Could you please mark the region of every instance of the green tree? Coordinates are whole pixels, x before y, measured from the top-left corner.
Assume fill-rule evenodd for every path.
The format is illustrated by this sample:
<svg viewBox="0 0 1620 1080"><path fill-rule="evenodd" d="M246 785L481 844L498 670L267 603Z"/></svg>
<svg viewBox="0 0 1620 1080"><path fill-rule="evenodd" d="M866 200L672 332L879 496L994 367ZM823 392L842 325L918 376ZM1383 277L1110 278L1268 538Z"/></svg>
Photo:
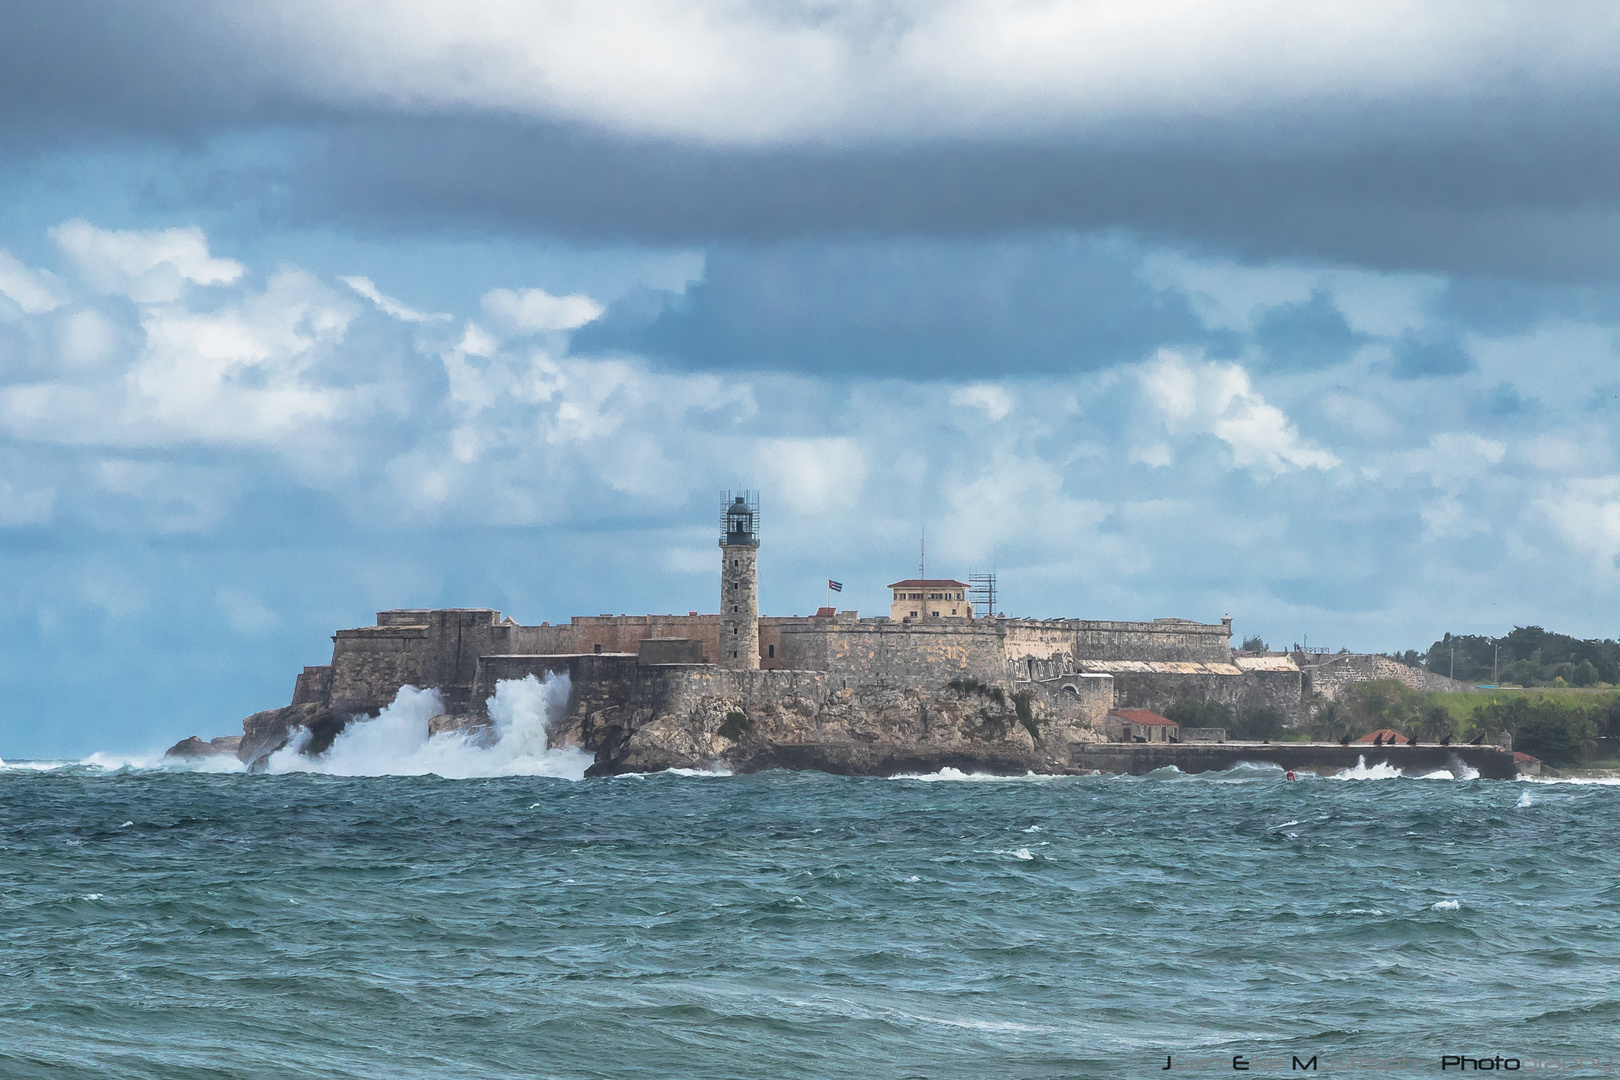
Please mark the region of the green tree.
<svg viewBox="0 0 1620 1080"><path fill-rule="evenodd" d="M1164 716L1185 728L1225 728L1230 735L1236 727L1236 719L1231 709L1221 702L1202 699L1182 699L1165 709Z"/></svg>
<svg viewBox="0 0 1620 1080"><path fill-rule="evenodd" d="M1285 716L1280 709L1270 706L1261 706L1245 710L1237 719L1237 738L1257 741L1278 739L1283 735Z"/></svg>
<svg viewBox="0 0 1620 1080"><path fill-rule="evenodd" d="M1263 653L1269 651L1269 646L1257 634L1244 640L1241 646L1241 651L1256 653Z"/></svg>

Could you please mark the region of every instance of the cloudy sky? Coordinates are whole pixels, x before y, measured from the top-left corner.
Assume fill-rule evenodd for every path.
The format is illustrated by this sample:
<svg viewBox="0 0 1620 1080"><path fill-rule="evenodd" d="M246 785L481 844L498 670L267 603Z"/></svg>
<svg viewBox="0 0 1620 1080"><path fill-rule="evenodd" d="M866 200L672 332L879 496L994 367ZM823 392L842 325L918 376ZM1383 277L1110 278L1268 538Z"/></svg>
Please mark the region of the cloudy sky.
<svg viewBox="0 0 1620 1080"><path fill-rule="evenodd" d="M246 713L287 703L299 665L326 662L332 633L392 606L494 606L527 623L585 613L714 610L719 497L738 485L763 491L762 609L806 614L839 578L844 606L884 611L884 583L913 573L925 529L931 575L996 570L1008 615L1234 620L1239 634L1359 650L1421 649L1445 631L1495 633L1532 622L1583 636L1615 636L1620 554L1620 11L1603 2L1174 0L645 0L226 4L201 0L0 2L0 757L159 749L184 735L229 733Z"/></svg>

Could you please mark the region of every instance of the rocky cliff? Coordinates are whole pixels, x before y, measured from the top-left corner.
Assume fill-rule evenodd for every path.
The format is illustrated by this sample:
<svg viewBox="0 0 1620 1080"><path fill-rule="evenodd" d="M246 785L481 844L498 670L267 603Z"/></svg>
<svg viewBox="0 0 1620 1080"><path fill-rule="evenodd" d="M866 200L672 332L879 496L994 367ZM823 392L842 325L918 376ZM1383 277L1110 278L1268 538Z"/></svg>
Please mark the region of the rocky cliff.
<svg viewBox="0 0 1620 1080"><path fill-rule="evenodd" d="M931 772L945 767L1001 773L1066 772L1072 743L1100 740L1107 700L1084 700L1077 694L1034 685L1021 690L964 679L936 688L879 684L845 685L845 680L819 672L739 671L686 667L641 670L628 696L606 703L585 692L574 695L568 715L553 725L554 742L578 746L595 754L591 775L722 766L739 773L786 767L848 774Z"/></svg>

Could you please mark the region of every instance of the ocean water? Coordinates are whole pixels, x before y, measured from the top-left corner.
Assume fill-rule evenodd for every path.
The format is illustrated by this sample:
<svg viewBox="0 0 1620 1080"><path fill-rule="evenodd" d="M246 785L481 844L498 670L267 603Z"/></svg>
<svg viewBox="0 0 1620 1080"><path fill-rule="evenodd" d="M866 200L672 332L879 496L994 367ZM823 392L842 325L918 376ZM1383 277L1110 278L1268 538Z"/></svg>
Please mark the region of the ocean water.
<svg viewBox="0 0 1620 1080"><path fill-rule="evenodd" d="M369 776L164 769L98 759L90 764L15 763L0 768L0 1078L38 1078L838 1078L1131 1077L1231 1070L1236 1055L1265 1075L1290 1074L1294 1054L1335 1075L1433 1075L1447 1054L1565 1063L1558 1076L1611 1075L1620 1024L1620 791L1611 785L1404 778L1384 769L1288 783L1275 769L1247 768L1216 776L872 779L806 774L632 776L582 782L567 775Z"/></svg>

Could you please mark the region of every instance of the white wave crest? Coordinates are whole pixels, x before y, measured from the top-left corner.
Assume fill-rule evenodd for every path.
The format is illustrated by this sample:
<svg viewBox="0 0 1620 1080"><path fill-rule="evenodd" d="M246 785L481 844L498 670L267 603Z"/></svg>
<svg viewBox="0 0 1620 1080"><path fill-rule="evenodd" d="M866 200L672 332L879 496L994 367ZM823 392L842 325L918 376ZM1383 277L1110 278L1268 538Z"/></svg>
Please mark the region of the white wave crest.
<svg viewBox="0 0 1620 1080"><path fill-rule="evenodd" d="M1061 778L1054 775L1038 774L1031 772L1021 775L1005 775L974 772L970 773L951 767L945 767L934 773L926 774L895 774L887 779L931 782L944 781L1000 782L1015 781L1047 781Z"/></svg>
<svg viewBox="0 0 1620 1080"><path fill-rule="evenodd" d="M1520 776L1519 779L1524 782L1542 784L1554 784L1592 786L1620 786L1620 777L1613 776L1595 777L1572 777Z"/></svg>
<svg viewBox="0 0 1620 1080"><path fill-rule="evenodd" d="M501 680L487 705L493 731L448 731L429 735L428 720L443 711L437 691L405 686L377 718L349 723L325 753L312 758L300 753L308 735L270 756L266 771L273 773L312 772L349 776L434 775L451 779L522 775L582 779L593 758L577 748L550 748L546 726L566 705L570 688L566 675L549 674L543 682L531 674L520 680Z"/></svg>
<svg viewBox="0 0 1620 1080"><path fill-rule="evenodd" d="M1436 902L1431 906L1431 910L1442 911L1455 911L1461 908L1460 902L1456 900L1445 900Z"/></svg>
<svg viewBox="0 0 1620 1080"><path fill-rule="evenodd" d="M1453 755L1449 768L1432 770L1426 773L1407 775L1399 767L1391 766L1387 759L1369 767L1366 763L1365 755L1360 755L1355 766L1338 771L1329 778L1337 780L1380 780L1401 778L1424 780L1473 780L1479 777L1479 772Z"/></svg>
<svg viewBox="0 0 1620 1080"><path fill-rule="evenodd" d="M1530 792L1525 789L1521 794L1515 805L1519 808L1529 807L1533 804Z"/></svg>
<svg viewBox="0 0 1620 1080"><path fill-rule="evenodd" d="M1389 765L1387 761L1383 761L1371 767L1367 766L1365 756L1360 755L1355 766L1340 770L1330 778L1337 780L1375 780L1399 778L1402 774L1400 769Z"/></svg>

